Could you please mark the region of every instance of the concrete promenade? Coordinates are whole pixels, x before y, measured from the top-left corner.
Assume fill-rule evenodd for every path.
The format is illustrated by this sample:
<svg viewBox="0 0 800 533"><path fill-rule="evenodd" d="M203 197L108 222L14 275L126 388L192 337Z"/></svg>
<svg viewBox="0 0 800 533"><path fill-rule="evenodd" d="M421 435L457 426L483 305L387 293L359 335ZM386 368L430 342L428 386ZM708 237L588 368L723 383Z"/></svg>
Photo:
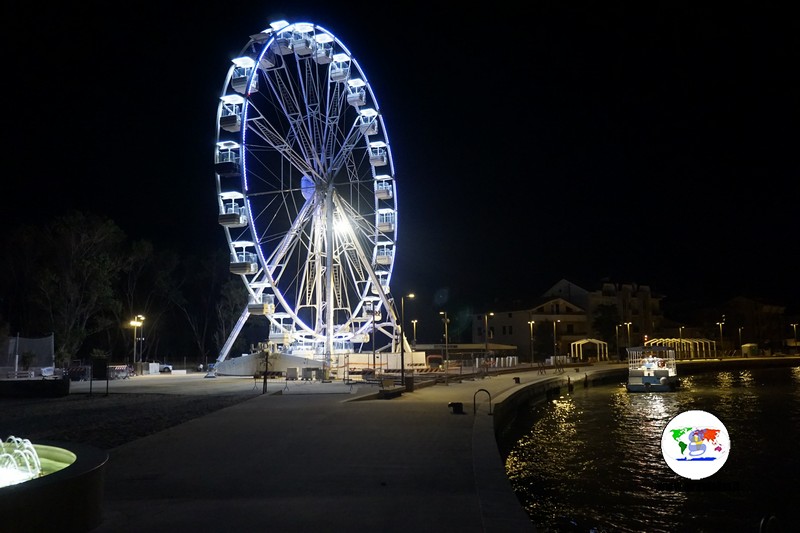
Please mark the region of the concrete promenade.
<svg viewBox="0 0 800 533"><path fill-rule="evenodd" d="M265 395L261 381L232 377L204 378L204 374L138 376L127 380L75 382L70 393L105 393L107 382L109 393L226 394L252 394L249 400L111 450L105 478L104 521L94 532L207 532L404 531L513 532L535 531L533 525L519 503L506 476L495 437L495 414L506 398L534 385L551 387L609 369L613 365L599 364L579 369L581 374L555 373L552 368L544 374L529 368L506 369L483 379L466 379L456 374L445 383L421 387L392 399L376 399L377 385L269 380ZM461 402L463 413L448 406L452 402Z"/></svg>
<svg viewBox="0 0 800 533"><path fill-rule="evenodd" d="M229 532L274 531L282 532L395 531L517 532L534 531L505 474L495 435L520 403L549 394L567 394L568 382L576 388L598 381L626 380L626 364L600 363L557 372L518 367L477 380L451 375L448 383L420 387L392 399L376 399L376 385L269 380L265 394L260 380L230 377L204 378L204 374L143 376L109 382L109 393L238 394L253 396L246 401L110 450L105 482L104 521L94 532ZM800 364L796 357L769 361L750 360L679 363L679 374L765 364ZM70 393L88 393L90 382L75 382ZM104 394L106 382L92 382L93 391ZM448 407L451 402L461 402L463 414Z"/></svg>

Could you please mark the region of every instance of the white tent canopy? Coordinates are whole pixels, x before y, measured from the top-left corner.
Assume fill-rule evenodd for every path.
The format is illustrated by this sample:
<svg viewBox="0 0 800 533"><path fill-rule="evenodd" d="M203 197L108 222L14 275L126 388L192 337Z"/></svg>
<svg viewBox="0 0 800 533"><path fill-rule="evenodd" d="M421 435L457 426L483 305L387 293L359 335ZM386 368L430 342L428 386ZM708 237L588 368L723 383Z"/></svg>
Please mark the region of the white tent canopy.
<svg viewBox="0 0 800 533"><path fill-rule="evenodd" d="M585 344L591 343L597 346L597 357L598 361L609 360L608 351L608 343L597 339L587 339L571 342L571 356L583 359L583 351Z"/></svg>

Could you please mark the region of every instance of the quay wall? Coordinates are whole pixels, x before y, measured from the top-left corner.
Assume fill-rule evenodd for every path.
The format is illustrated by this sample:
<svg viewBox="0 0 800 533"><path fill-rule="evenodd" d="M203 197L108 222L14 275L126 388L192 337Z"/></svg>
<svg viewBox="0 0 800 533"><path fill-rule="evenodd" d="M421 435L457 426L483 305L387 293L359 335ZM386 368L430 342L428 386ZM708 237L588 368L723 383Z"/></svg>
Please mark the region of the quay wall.
<svg viewBox="0 0 800 533"><path fill-rule="evenodd" d="M710 359L704 360L682 361L677 361L677 368L678 376L685 375L689 375L698 373L772 367L800 366L800 356L774 356L772 357L742 358L728 359Z"/></svg>
<svg viewBox="0 0 800 533"><path fill-rule="evenodd" d="M610 383L624 383L627 376L627 366L622 364L617 367L598 369L587 367L580 368L576 371L572 368L567 368L564 372L530 382L522 384L505 392L494 399L493 412L495 434L499 436L504 431L511 425L522 407L556 399L573 388L593 386Z"/></svg>
<svg viewBox="0 0 800 533"><path fill-rule="evenodd" d="M617 382L622 386L627 378L628 366L622 362L618 367L594 369L590 366L575 369L567 368L564 372L527 383L522 383L518 386L505 392L494 399L493 410L494 433L499 436L510 427L522 407L556 399L573 388L593 386ZM793 366L800 366L800 356L775 356L771 357L724 359L714 359L691 361L678 361L677 366L678 376L701 373L758 368Z"/></svg>

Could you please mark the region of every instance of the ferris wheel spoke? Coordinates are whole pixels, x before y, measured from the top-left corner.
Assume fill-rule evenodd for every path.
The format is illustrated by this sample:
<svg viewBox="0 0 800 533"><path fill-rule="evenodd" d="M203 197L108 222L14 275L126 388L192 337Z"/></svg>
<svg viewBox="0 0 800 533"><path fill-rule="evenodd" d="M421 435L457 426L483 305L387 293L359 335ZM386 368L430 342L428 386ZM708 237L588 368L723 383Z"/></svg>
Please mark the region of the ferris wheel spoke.
<svg viewBox="0 0 800 533"><path fill-rule="evenodd" d="M272 98L273 105L281 111L291 132L298 143L298 150L302 157L306 161L313 167L320 169L318 156L313 146L312 137L306 126L306 114L309 110L307 104L309 99L303 86L299 81L299 76L294 76L290 73L288 65L284 64L281 68L272 69L266 72L264 78Z"/></svg>
<svg viewBox="0 0 800 533"><path fill-rule="evenodd" d="M305 158L301 154L294 150L293 146L267 121L262 117L247 120L249 129L255 133L277 152L290 164L300 172L309 176L313 176L317 179L321 179L320 175L315 171Z"/></svg>
<svg viewBox="0 0 800 533"><path fill-rule="evenodd" d="M371 256L374 244L358 236L354 230L351 224L343 225L342 231L346 236L347 250L352 259L351 264L355 266L354 271L359 273L357 277L365 282L368 282L379 291L382 284L373 270L373 260ZM347 214L351 211L338 195L334 195L333 199L336 206L339 211L344 214L346 219L352 220L355 218ZM366 241L369 245L365 246Z"/></svg>
<svg viewBox="0 0 800 533"><path fill-rule="evenodd" d="M290 254L292 249L301 239L303 232L303 227L307 225L311 215L313 202L309 200L302 207L288 229L268 257L265 258L267 271L271 277L280 277L277 273L285 263L286 257Z"/></svg>
<svg viewBox="0 0 800 533"><path fill-rule="evenodd" d="M320 146L323 162L326 166L330 175L335 175L335 171L331 170L333 166L333 160L337 152L342 134L340 122L346 103L345 96L340 83L333 83L328 86L329 94L328 103L321 125L320 123L321 135L321 141Z"/></svg>
<svg viewBox="0 0 800 533"><path fill-rule="evenodd" d="M329 172L331 176L336 176L346 162L350 160L359 142L363 140L364 136L359 130L357 124L354 123L351 129L334 158L332 160L329 167Z"/></svg>
<svg viewBox="0 0 800 533"><path fill-rule="evenodd" d="M302 108L305 112L302 121L305 127L299 131L297 135L308 135L305 145L309 153L309 159L314 161L314 165L320 174L325 175L327 162L324 147L324 130L328 119L323 108L324 98L321 93L322 88L326 83L321 80L312 60L308 59L297 62L298 78L300 80L298 92L299 96L298 100L302 100Z"/></svg>

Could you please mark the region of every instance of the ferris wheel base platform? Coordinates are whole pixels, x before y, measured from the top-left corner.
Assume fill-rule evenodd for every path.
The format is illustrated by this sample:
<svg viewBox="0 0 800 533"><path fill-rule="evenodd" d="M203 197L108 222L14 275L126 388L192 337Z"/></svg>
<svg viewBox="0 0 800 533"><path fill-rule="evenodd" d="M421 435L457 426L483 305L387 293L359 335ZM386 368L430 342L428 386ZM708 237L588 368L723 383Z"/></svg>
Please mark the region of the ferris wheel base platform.
<svg viewBox="0 0 800 533"><path fill-rule="evenodd" d="M257 374L261 374L266 371L265 357L263 353L243 354L242 356L230 358L215 365L214 373L219 376L238 376L251 377ZM305 356L299 356L284 354L277 354L269 356L269 372L280 373L287 376L290 369L296 369L297 375L307 375L309 371L319 371L320 377L324 362Z"/></svg>

